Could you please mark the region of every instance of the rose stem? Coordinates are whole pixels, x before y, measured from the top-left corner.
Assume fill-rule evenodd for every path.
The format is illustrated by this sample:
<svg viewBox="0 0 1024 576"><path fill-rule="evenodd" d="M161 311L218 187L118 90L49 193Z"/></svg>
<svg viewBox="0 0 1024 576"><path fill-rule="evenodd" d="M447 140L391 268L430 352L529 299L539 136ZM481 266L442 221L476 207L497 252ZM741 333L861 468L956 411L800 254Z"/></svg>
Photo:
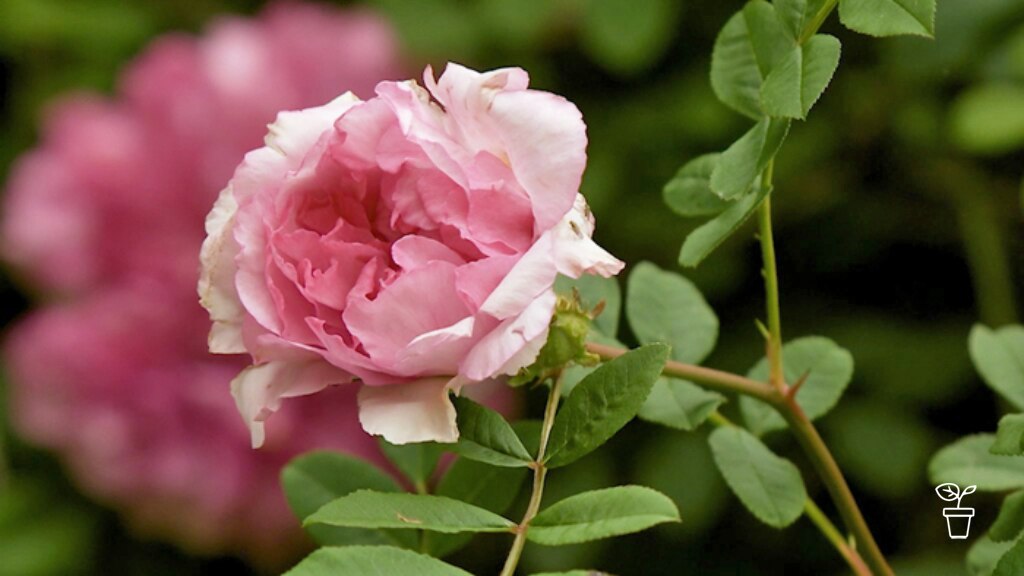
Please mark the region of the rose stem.
<svg viewBox="0 0 1024 576"><path fill-rule="evenodd" d="M554 421L561 392L562 377L560 373L554 377L549 393L543 419L539 446L537 456L531 467L534 472L533 485L531 495L526 512L515 530L515 538L500 576L513 576L525 545L529 524L539 511L542 498L547 469L544 463L546 449Z"/></svg>
<svg viewBox="0 0 1024 576"><path fill-rule="evenodd" d="M828 489L832 499L846 526L853 536L857 545L863 547L864 559L876 575L889 576L893 574L872 535L838 466L824 442L802 409L791 396L777 390L769 384L726 372L674 361L667 361L662 371L665 375L690 381L716 391L746 395L770 404L784 417L819 476ZM624 354L627 350L595 343L588 343L586 349L608 361Z"/></svg>

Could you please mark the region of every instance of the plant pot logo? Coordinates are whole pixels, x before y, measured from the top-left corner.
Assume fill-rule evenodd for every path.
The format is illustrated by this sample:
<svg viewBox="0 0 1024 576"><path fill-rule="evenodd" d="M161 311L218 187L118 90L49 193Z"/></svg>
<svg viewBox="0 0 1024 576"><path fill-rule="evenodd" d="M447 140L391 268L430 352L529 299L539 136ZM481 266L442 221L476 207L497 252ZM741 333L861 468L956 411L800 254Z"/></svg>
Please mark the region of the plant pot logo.
<svg viewBox="0 0 1024 576"><path fill-rule="evenodd" d="M954 483L945 483L936 487L935 491L942 500L949 502L956 502L956 507L943 508L943 514L946 519L948 534L951 539L966 539L969 534L971 520L975 513L974 508L965 508L960 506L962 498L977 491L975 485L968 486L962 490Z"/></svg>

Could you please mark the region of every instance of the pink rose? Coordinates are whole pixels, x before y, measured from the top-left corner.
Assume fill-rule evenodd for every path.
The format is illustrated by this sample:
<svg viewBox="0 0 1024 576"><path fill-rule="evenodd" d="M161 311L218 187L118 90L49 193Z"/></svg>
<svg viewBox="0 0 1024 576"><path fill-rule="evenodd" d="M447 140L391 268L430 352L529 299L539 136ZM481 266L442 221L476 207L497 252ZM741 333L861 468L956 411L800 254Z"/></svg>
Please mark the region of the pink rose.
<svg viewBox="0 0 1024 576"><path fill-rule="evenodd" d="M209 343L213 353L251 353L253 364L232 381L232 391L257 446L263 443L263 422L287 398L315 393L330 385L360 381L359 417L364 429L395 443L457 440L458 432L448 390L512 374L532 362L545 342L556 299L552 286L557 275L616 274L624 265L592 241L593 219L578 189L586 161L586 135L580 112L573 104L553 94L527 89L528 74L515 68L479 73L450 63L438 81L427 68L424 89L413 81L380 83L373 98L364 102L348 93L321 107L279 114L266 139L267 146L249 153L208 216L199 293L213 321Z"/></svg>
<svg viewBox="0 0 1024 576"><path fill-rule="evenodd" d="M277 480L282 465L297 454L322 447L381 461L376 441L358 427L355 389L337 389L330 394L291 403L281 415L264 451L253 452L248 430L239 419L226 384L247 364L241 357L210 356L205 341L210 321L195 301L196 257L203 239L203 217L245 152L257 146L278 109L314 105L348 88L367 95L379 80L396 76L396 45L388 24L370 14L292 3L272 6L256 19L222 18L201 39L178 35L161 38L126 69L117 98L76 95L52 110L38 147L17 162L5 196L2 252L43 291L60 293L62 300L34 312L12 330L5 343L4 358L9 371L13 424L23 438L55 451L81 489L118 510L132 525L200 552L241 553L256 560L283 560L305 542L300 526L287 506Z"/></svg>

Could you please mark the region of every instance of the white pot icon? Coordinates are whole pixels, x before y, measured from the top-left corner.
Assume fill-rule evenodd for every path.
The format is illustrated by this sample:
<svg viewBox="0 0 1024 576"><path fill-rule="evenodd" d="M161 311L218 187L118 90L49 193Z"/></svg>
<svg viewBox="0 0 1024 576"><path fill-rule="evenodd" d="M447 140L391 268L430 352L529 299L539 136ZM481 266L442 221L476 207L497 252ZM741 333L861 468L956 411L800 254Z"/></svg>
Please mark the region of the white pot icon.
<svg viewBox="0 0 1024 576"><path fill-rule="evenodd" d="M948 534L951 539L968 539L971 521L975 513L974 509L959 506L964 496L974 493L976 489L975 485L968 486L962 490L955 483L946 483L936 487L936 493L942 500L950 502L956 501L957 507L943 508L943 514L946 520Z"/></svg>

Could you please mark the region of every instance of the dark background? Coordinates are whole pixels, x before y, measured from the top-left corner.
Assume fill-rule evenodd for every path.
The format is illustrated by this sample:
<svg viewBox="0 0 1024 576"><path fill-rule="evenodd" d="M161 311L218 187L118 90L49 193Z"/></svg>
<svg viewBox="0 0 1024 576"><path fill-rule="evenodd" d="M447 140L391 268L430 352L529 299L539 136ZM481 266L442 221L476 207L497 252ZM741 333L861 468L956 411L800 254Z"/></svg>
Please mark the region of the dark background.
<svg viewBox="0 0 1024 576"><path fill-rule="evenodd" d="M841 404L819 423L883 548L900 574L961 575L966 544L947 540L939 502L926 478L927 461L937 448L966 433L994 430L1001 406L972 370L965 345L969 328L978 320L994 326L1017 321L1022 255L1021 178L1024 166L1024 0L940 0L936 40L867 38L841 28L834 15L823 29L844 43L840 70L807 122L796 123L778 161L774 204L785 338L824 334L854 353L856 376ZM514 64L530 71L534 86L564 95L579 106L589 127L590 161L583 188L597 217L599 242L628 263L649 260L672 270L684 235L700 222L682 220L662 206L661 188L683 162L705 152L720 151L747 128L748 121L715 101L707 77L713 37L741 2L734 0L429 0L368 2L392 17L402 37L410 70L455 61L480 69ZM685 434L636 422L593 457L551 476L550 502L571 490L631 482L648 484L671 495L680 505L684 523L602 543L556 549L528 547L523 564L530 570L591 566L626 575L831 574L844 570L836 554L805 518L782 533L760 524L730 495L714 468L701 433ZM0 0L0 178L17 155L32 145L44 103L71 87L111 91L118 70L155 35L170 30L198 31L218 13L254 13L262 3L238 0ZM85 574L223 574L247 571L237 560L189 558L162 544L138 541L119 527L114 516L73 493L54 461L7 434L5 455L10 478L29 477L38 489L0 496L0 575L6 554L70 555ZM764 315L759 253L749 224L696 269L682 272L698 284L722 320L720 343L707 365L743 373L764 353L754 320ZM485 536L452 561L480 573L494 573L509 544L503 537ZM5 324L25 310L31 298L3 276L1 317ZM976 495L975 535L994 519L998 498ZM770 445L810 472L795 444L783 434L770 437ZM805 473L809 491L830 515L827 496L812 474Z"/></svg>

